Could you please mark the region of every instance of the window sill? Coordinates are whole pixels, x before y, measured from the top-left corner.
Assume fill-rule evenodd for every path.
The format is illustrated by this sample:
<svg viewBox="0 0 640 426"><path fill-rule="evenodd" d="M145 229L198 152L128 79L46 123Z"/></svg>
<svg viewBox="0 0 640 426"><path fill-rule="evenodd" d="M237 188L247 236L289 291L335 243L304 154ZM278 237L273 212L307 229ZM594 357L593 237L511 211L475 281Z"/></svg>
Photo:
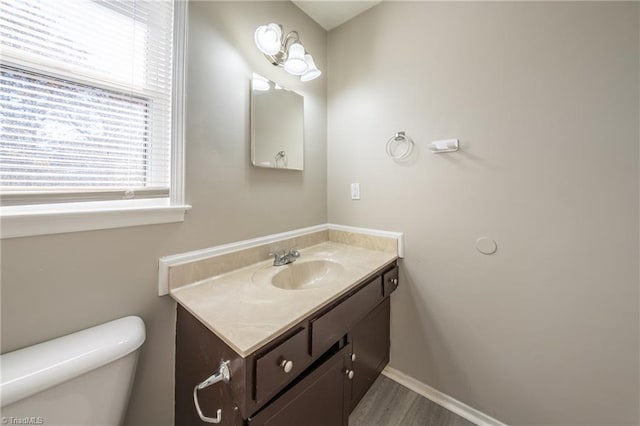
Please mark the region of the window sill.
<svg viewBox="0 0 640 426"><path fill-rule="evenodd" d="M0 239L64 233L115 228L178 222L182 222L186 211L192 207L188 205L171 205L169 199L151 199L147 200L133 200L73 203L1 207L0 212Z"/></svg>

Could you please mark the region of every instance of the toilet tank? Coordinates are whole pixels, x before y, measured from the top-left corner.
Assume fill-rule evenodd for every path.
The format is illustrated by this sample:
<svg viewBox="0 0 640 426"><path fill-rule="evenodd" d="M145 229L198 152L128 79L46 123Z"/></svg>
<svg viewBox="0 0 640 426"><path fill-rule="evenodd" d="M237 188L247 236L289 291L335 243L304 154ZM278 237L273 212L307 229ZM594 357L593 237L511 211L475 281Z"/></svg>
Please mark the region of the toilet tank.
<svg viewBox="0 0 640 426"><path fill-rule="evenodd" d="M145 327L141 318L130 316L12 352L0 355L0 416L3 424L83 425L122 425L133 383L139 348L145 340Z"/></svg>

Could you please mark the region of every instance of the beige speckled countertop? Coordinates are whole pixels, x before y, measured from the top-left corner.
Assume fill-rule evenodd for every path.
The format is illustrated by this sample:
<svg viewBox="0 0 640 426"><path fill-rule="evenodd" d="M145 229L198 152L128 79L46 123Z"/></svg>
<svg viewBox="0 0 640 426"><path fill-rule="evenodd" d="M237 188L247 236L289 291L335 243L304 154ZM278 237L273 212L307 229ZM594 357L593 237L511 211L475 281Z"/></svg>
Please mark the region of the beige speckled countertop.
<svg viewBox="0 0 640 426"><path fill-rule="evenodd" d="M295 263L321 259L331 260L343 264L344 270L334 281L312 288L300 290L286 290L273 286L270 282L272 276L286 266L278 267L272 266L272 260L260 262L195 283L171 290L172 297L240 355L246 357L312 313L318 310L392 263L398 258L395 254L328 241L300 250L301 256Z"/></svg>

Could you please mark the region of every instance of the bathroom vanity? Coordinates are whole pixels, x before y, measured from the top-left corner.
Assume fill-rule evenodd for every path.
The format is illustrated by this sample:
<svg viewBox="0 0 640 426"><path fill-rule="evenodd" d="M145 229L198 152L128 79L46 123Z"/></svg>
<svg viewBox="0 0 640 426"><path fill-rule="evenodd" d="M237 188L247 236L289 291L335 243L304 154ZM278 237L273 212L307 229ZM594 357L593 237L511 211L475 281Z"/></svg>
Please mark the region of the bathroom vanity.
<svg viewBox="0 0 640 426"><path fill-rule="evenodd" d="M201 425L216 419L223 425L316 425L320 426L347 425L349 414L365 394L389 360L390 295L398 286L397 256L388 254L378 256L372 251L329 242L301 255L299 270L312 268L315 262L349 252L355 266L348 270L349 266L321 290L312 288L296 289L275 288L259 282L279 283L275 276L290 274L285 270L295 264L279 267L268 264L255 265L224 275L218 280L197 285L171 294L178 300L175 381L175 425ZM233 314L227 323L213 320L207 313L222 318L219 312L210 313L215 300L202 302L207 290L226 294L227 305L218 308L235 314L238 323L234 328ZM194 388L213 375L215 384ZM363 263L358 264L358 258L365 259L375 268L367 271ZM228 376L228 381L220 377L223 369ZM223 286L236 280L237 286ZM246 297L248 305L242 304L241 297Z"/></svg>

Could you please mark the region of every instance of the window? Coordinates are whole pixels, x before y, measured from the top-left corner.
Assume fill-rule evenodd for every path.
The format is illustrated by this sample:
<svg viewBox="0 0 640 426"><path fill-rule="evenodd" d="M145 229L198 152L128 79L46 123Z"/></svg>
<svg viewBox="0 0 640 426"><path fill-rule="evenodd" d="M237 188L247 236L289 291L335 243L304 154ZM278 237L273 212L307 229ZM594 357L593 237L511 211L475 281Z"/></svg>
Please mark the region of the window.
<svg viewBox="0 0 640 426"><path fill-rule="evenodd" d="M2 228L27 215L31 226L46 215L85 212L92 216L101 210L111 212L136 210L134 224L141 224L140 210L155 213L149 224L180 220L188 206L182 206L181 175L181 127L182 77L184 35L185 3L168 0L74 0L62 1L40 0L0 0L0 45L2 49L0 64L0 184L2 199ZM29 230L14 230L2 236L34 235ZM164 220L157 213L163 209L171 212ZM115 226L129 226L119 217Z"/></svg>

